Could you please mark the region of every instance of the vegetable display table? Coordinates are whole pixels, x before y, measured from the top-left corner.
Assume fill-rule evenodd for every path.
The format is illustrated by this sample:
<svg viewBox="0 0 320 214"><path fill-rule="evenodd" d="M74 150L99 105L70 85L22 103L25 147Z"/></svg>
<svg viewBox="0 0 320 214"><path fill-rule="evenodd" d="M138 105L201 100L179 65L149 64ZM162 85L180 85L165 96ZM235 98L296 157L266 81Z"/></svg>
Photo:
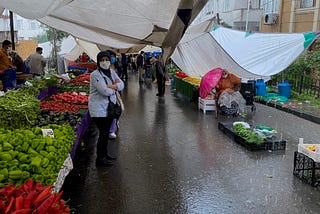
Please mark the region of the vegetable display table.
<svg viewBox="0 0 320 214"><path fill-rule="evenodd" d="M280 139L276 137L267 138L264 142L258 144L256 143L250 143L240 136L236 134L233 128L233 124L229 122L218 122L218 127L223 133L227 135L237 143L240 144L250 151L265 150L285 150L286 146L286 141Z"/></svg>
<svg viewBox="0 0 320 214"><path fill-rule="evenodd" d="M198 102L199 87L197 87L183 80L183 79L176 76L174 76L174 87L176 90L176 91L189 98L190 101Z"/></svg>

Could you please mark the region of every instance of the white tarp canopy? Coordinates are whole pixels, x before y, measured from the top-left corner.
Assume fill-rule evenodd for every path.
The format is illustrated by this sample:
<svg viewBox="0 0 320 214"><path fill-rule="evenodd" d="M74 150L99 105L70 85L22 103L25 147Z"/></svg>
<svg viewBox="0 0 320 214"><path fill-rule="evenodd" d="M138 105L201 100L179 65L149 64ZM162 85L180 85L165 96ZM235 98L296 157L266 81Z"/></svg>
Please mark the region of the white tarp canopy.
<svg viewBox="0 0 320 214"><path fill-rule="evenodd" d="M204 32L200 30L193 30L200 26L190 27L179 44L171 57L176 64L184 71L191 76L196 76L200 77L204 75L210 70L217 67L226 68L231 72L236 74L245 81L249 79L260 79L269 80L270 76L279 73L289 66L316 38L316 34L312 32L308 33L250 33L233 30L216 25L210 32Z"/></svg>
<svg viewBox="0 0 320 214"><path fill-rule="evenodd" d="M70 33L75 37L101 45L118 49L131 49L138 45L151 45L163 48L166 56L171 54L181 38L187 27L202 9L208 0L165 0L157 1L135 0L96 0L92 1L84 0L28 0L24 1L18 0L0 0L0 7L6 8L23 17L30 19L35 19L51 27Z"/></svg>
<svg viewBox="0 0 320 214"><path fill-rule="evenodd" d="M76 43L73 49L68 53L64 56L64 61L66 66L67 66L69 62L74 61L84 52L92 59L95 61L96 61L96 57L100 50L95 44L78 39L75 39Z"/></svg>

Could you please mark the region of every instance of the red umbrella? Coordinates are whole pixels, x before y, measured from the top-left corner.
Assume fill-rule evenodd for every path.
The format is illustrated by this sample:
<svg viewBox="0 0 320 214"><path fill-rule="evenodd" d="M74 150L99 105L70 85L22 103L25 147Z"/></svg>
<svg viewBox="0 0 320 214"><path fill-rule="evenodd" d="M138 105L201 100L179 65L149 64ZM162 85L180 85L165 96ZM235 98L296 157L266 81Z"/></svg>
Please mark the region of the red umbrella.
<svg viewBox="0 0 320 214"><path fill-rule="evenodd" d="M199 93L201 98L203 99L208 96L218 83L222 75L223 68L216 68L212 70L211 70L206 74L202 77L200 85Z"/></svg>

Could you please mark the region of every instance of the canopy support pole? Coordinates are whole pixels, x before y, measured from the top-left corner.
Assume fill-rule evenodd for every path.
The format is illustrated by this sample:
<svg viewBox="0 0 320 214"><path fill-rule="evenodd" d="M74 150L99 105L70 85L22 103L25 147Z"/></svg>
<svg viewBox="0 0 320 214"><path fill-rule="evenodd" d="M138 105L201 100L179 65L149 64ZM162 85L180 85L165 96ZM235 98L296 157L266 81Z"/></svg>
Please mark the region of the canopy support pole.
<svg viewBox="0 0 320 214"><path fill-rule="evenodd" d="M250 8L251 0L247 0L247 7L246 22L245 30L247 33L248 29L248 24L249 12Z"/></svg>
<svg viewBox="0 0 320 214"><path fill-rule="evenodd" d="M9 12L10 18L10 29L11 35L12 49L15 50L15 42L14 29L13 16L13 12L11 11Z"/></svg>

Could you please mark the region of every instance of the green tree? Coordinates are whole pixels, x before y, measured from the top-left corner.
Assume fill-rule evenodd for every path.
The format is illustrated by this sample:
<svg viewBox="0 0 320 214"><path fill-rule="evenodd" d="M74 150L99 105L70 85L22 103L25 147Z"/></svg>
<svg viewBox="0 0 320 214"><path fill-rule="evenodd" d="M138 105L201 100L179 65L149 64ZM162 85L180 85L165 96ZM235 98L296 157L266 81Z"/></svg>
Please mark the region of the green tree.
<svg viewBox="0 0 320 214"><path fill-rule="evenodd" d="M37 40L39 44L40 43L48 42L49 41L46 33L42 33L42 34L35 36L37 37L32 37L33 40Z"/></svg>
<svg viewBox="0 0 320 214"><path fill-rule="evenodd" d="M56 61L57 58L56 53L58 52L61 50L61 42L64 38L68 37L69 34L65 32L57 30L54 32L54 29L50 27L43 25L45 26L41 26L45 29L45 34L48 39L49 42L54 45L54 40L55 34L56 31L56 51L55 53L54 47L52 50L50 56L52 56L48 61L48 66L51 71L50 67L51 68L57 68Z"/></svg>

